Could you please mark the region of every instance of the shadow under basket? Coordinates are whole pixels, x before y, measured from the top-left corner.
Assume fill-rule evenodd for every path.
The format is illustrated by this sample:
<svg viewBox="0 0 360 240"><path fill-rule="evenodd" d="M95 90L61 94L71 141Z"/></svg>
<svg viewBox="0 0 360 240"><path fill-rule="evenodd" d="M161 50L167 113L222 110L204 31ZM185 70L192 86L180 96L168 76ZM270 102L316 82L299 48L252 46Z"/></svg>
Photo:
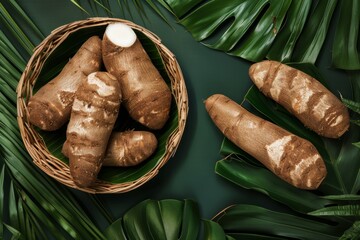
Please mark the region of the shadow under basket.
<svg viewBox="0 0 360 240"><path fill-rule="evenodd" d="M188 112L188 96L182 73L175 56L164 46L156 35L144 28L126 20L111 18L90 18L85 20L70 23L56 29L37 46L22 75L17 88L17 104L19 129L26 148L36 165L45 173L64 185L90 193L120 193L130 191L144 184L154 177L169 159L174 155L183 135ZM88 38L95 35L102 37L107 25L116 22L124 23L133 28L147 53L171 89L172 93L172 105L169 119L163 129L154 132L158 139L158 148L153 155L138 166L126 168L110 167L103 167L100 172L96 183L86 188L81 188L75 185L71 176L67 158L60 152L66 137L66 126L53 132L41 131L30 123L27 103L32 94L57 75L68 61ZM128 125L128 129L134 129L134 125Z"/></svg>

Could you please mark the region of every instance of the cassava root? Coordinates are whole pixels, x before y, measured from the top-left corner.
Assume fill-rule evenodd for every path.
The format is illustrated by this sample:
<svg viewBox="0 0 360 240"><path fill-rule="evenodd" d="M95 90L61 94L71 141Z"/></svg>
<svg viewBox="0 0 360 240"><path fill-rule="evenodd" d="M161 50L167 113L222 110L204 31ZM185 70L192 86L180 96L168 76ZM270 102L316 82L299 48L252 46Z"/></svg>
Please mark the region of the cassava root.
<svg viewBox="0 0 360 240"><path fill-rule="evenodd" d="M296 187L303 189L317 189L327 174L324 162L317 150L310 142L291 133L270 122L264 120L254 115L246 110L241 106L224 95L216 94L209 97L205 102L206 108L211 118L215 124L226 137L236 145L259 161L275 174L282 179Z"/></svg>
<svg viewBox="0 0 360 240"><path fill-rule="evenodd" d="M87 80L82 83L76 92L74 102L72 107L70 120L67 128L66 137L66 141L63 147L63 153L69 157L70 167L70 173L75 184L80 187L87 187L91 185L96 181L98 173L102 165L109 138L118 115L121 99L121 93L119 83L115 77L106 72L93 72L87 78Z"/></svg>
<svg viewBox="0 0 360 240"><path fill-rule="evenodd" d="M91 37L85 42L57 76L38 90L29 100L28 104L29 116L29 122L43 130L52 131L57 130L66 123L69 119L75 93L78 87L86 78L88 74L99 70L102 62L101 57L101 41L98 36Z"/></svg>
<svg viewBox="0 0 360 240"><path fill-rule="evenodd" d="M147 159L153 154L156 149L158 144L157 139L153 133L146 131L126 131L124 132L115 132L111 135L104 160L103 166L107 166L126 167L135 166Z"/></svg>
<svg viewBox="0 0 360 240"><path fill-rule="evenodd" d="M286 108L292 114L300 120L305 126L322 136L332 138L337 138L341 136L348 130L350 121L347 109L342 102L318 81L305 73L296 69L279 62L266 60L252 65L249 70L250 77L257 87L267 96Z"/></svg>
<svg viewBox="0 0 360 240"><path fill-rule="evenodd" d="M108 72L115 76L119 81L121 86L123 97L123 104L132 118L147 127L156 130L161 129L165 124L169 117L172 96L169 88L157 69L153 64L141 44L134 31L128 25L121 23L114 23L108 25L104 34L102 42L103 56L104 65Z"/></svg>

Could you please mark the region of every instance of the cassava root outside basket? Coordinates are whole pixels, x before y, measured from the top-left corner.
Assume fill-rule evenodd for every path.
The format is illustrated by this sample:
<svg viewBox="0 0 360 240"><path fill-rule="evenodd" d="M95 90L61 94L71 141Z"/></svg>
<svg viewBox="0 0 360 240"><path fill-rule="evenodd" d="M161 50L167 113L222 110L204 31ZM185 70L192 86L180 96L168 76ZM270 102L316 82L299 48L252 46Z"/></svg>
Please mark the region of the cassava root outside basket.
<svg viewBox="0 0 360 240"><path fill-rule="evenodd" d="M160 39L156 35L144 28L126 20L111 18L92 18L75 22L60 27L56 29L36 47L22 75L17 88L17 100L18 122L22 138L26 148L32 158L34 163L44 172L61 183L70 187L78 189L85 192L94 193L118 193L130 191L142 185L154 177L165 163L174 155L179 144L184 130L188 112L188 99L186 87L181 70L174 55L162 44ZM44 65L51 53L73 33L80 30L86 30L98 27L105 27L110 23L121 22L144 34L154 43L160 54L171 82L171 88L178 115L178 126L170 135L165 147L165 153L156 166L151 171L134 181L123 183L111 183L100 180L90 187L86 188L80 188L75 185L70 175L69 166L65 163L52 155L46 146L44 141L40 135L29 122L29 115L27 107L27 102L33 93L33 88Z"/></svg>

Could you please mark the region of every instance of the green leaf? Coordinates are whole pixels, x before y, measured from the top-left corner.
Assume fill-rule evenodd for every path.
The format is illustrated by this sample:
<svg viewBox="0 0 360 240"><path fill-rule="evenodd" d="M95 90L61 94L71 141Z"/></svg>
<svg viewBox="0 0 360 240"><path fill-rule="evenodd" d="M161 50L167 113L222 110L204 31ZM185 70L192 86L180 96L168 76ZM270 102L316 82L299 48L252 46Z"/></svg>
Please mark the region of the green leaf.
<svg viewBox="0 0 360 240"><path fill-rule="evenodd" d="M151 234L152 239L164 240L168 239L166 234L165 231L166 227L166 223L162 218L162 213L158 202L154 201L150 201L147 205L145 210L147 225Z"/></svg>
<svg viewBox="0 0 360 240"><path fill-rule="evenodd" d="M82 4L77 0L69 0L75 6L88 15L92 15L97 16L99 15L99 10L103 10L108 17L113 17L113 14L109 0L89 0L87 1L90 6L91 10L91 14L86 10L86 6ZM121 11L123 18L127 19L125 15L125 9L132 19L133 16L128 0L117 0L117 4ZM147 17L146 12L143 5L144 5L143 1L137 0L133 0L132 2L136 10L136 12L144 21L144 17L149 21ZM144 0L156 14L170 26L170 24L168 20L153 0ZM158 2L168 10L171 11L171 10L163 0L158 0Z"/></svg>
<svg viewBox="0 0 360 240"><path fill-rule="evenodd" d="M284 240L287 238L280 237L270 236L259 234L240 233L228 233L229 235L227 236L231 236L235 237L232 239L236 239L243 240L241 239L252 240Z"/></svg>
<svg viewBox="0 0 360 240"><path fill-rule="evenodd" d="M47 216L46 215L42 209L30 198L32 197L28 195L24 192L22 192L22 197L24 198L23 203L25 204L25 208L27 213L30 218L31 215L31 220L29 219L30 222L32 226L29 228L33 229L37 228L39 236L44 235L44 234L42 230L46 225L46 229L57 239L66 239L62 232L60 230L57 225L55 225L53 220ZM73 231L69 228L65 230L71 231ZM40 222L42 223L38 223L38 221Z"/></svg>
<svg viewBox="0 0 360 240"><path fill-rule="evenodd" d="M198 207L198 205L193 201L189 200L185 200L184 203L183 216L181 232L179 237L178 240L196 239L200 228L200 213Z"/></svg>
<svg viewBox="0 0 360 240"><path fill-rule="evenodd" d="M341 99L345 106L353 111L358 114L360 114L360 102L353 101L348 99L346 99L341 96Z"/></svg>
<svg viewBox="0 0 360 240"><path fill-rule="evenodd" d="M359 148L360 148L360 142L355 142L357 143L353 143L353 145Z"/></svg>
<svg viewBox="0 0 360 240"><path fill-rule="evenodd" d="M152 239L156 240L165 239L171 240L180 239L196 239L198 234L200 221L199 211L196 203L190 200L186 200L182 201L173 199L166 199L158 201L149 199L139 203L125 213L123 217L117 220L105 230L105 234L108 239L129 239L133 240L140 239Z"/></svg>
<svg viewBox="0 0 360 240"><path fill-rule="evenodd" d="M309 0L297 0L292 2L286 16L287 22L281 28L277 30L278 32L273 44L270 49L267 55L267 59L276 60L282 62L287 62L291 61L292 54L294 50L297 41L303 29L305 24L313 1Z"/></svg>
<svg viewBox="0 0 360 240"><path fill-rule="evenodd" d="M216 216L213 220L219 223L226 233L253 233L255 234L260 233L263 235L273 237L273 236L282 237L289 239L322 239L326 240L337 239L343 230L341 226L336 226L307 218L303 217L300 217L270 210L256 206L239 204L230 207L224 210Z"/></svg>
<svg viewBox="0 0 360 240"><path fill-rule="evenodd" d="M331 200L345 201L349 201L360 200L360 195L348 194L344 194L342 195L332 195L322 196L322 198L323 198Z"/></svg>
<svg viewBox="0 0 360 240"><path fill-rule="evenodd" d="M297 45L292 58L292 61L297 62L302 62L315 63L318 57L324 42L327 35L328 30L335 8L337 4L337 0L330 0L326 1L318 1L314 11L308 19L308 21L303 30L297 42Z"/></svg>
<svg viewBox="0 0 360 240"><path fill-rule="evenodd" d="M72 3L82 11L88 15L90 15L88 11L87 11L79 4L78 0L70 0L71 2Z"/></svg>
<svg viewBox="0 0 360 240"><path fill-rule="evenodd" d="M164 0L167 4L170 8L171 7L173 13L179 18L180 18L187 13L196 6L200 3L204 1L202 0L180 0L182 1L176 0Z"/></svg>
<svg viewBox="0 0 360 240"><path fill-rule="evenodd" d="M128 211L127 211L123 217L124 227L125 232L129 239L135 239L133 240L142 239L152 239L151 233L149 227L148 229L147 219L148 218L144 217L144 213L146 210L146 205L150 203L150 202L154 200L145 200L138 204L134 207Z"/></svg>
<svg viewBox="0 0 360 240"><path fill-rule="evenodd" d="M9 196L9 205L8 209L9 213L9 219L10 225L16 229L20 230L21 225L20 225L18 217L19 214L18 213L17 200L15 196L15 192L13 184L13 182L12 181L10 185Z"/></svg>
<svg viewBox="0 0 360 240"><path fill-rule="evenodd" d="M360 58L359 51L357 43L359 38L360 16L358 9L360 9L360 5L359 1L355 0L341 0L339 6L340 10L340 14L339 21L337 25L333 44L332 49L332 59L333 65L337 68L348 70L360 70Z"/></svg>
<svg viewBox="0 0 360 240"><path fill-rule="evenodd" d="M166 239L178 239L180 230L181 228L183 216L182 215L184 205L183 202L179 202L178 200L170 199L164 199L166 200L159 201L157 205L158 211L160 211L160 215L162 220L162 224L165 232L165 235Z"/></svg>
<svg viewBox="0 0 360 240"><path fill-rule="evenodd" d="M204 222L205 234L204 239L209 240L227 240L226 235L224 231L221 226L217 223L212 221L206 220L202 221Z"/></svg>
<svg viewBox="0 0 360 240"><path fill-rule="evenodd" d="M347 229L344 233L339 239L340 240L358 240L360 235L360 221L355 221L352 226L351 228Z"/></svg>
<svg viewBox="0 0 360 240"><path fill-rule="evenodd" d="M360 120L350 120L350 122L358 126L360 126Z"/></svg>
<svg viewBox="0 0 360 240"><path fill-rule="evenodd" d="M355 216L359 217L360 215L360 205L343 205L339 206L332 206L316 210L309 213L309 215L318 216L340 216L342 217Z"/></svg>
<svg viewBox="0 0 360 240"><path fill-rule="evenodd" d="M8 69L8 72L4 71L0 72L0 80L1 84L0 93L0 98L3 104L0 107L0 140L2 144L1 156L9 171L11 177L17 189L21 187L27 192L31 192L35 202L45 218L44 219L45 226L49 226L52 221L46 221L46 218L53 218L56 223L56 228L63 228L67 230L71 233L71 228L75 229L76 235L81 235L86 238L90 238L103 239L102 234L90 220L86 214L76 202L68 190L61 186L57 185L40 171L35 168L30 157L24 147L17 124L17 120L16 103L11 99L16 98L16 91L17 79L11 76L21 75L22 69L12 68L2 64L7 62L3 60L0 64L0 69ZM15 197L11 197L11 218L14 223L19 219L26 224L22 227L26 233L33 235L34 228L27 224L30 219L22 210L23 206L18 205L18 202L13 204ZM0 34L0 42L4 43L10 53L8 56L18 59L20 63L24 61L20 56L7 38L4 34ZM31 217L32 226L35 226L35 218ZM37 231L37 234L42 235L42 231Z"/></svg>
<svg viewBox="0 0 360 240"><path fill-rule="evenodd" d="M294 187L280 179L268 170L263 167L254 166L246 161L232 158L217 161L215 168L215 172L226 179L244 188L255 190L267 195L273 199L284 204L297 211L304 213L321 208L322 208L331 203L329 200L319 198L317 195L311 192L299 189Z"/></svg>
<svg viewBox="0 0 360 240"><path fill-rule="evenodd" d="M5 169L5 165L3 165L2 168L0 175L0 238L3 239L4 233L3 224L2 224L4 221L4 187ZM1 152L1 146L0 148L0 154Z"/></svg>
<svg viewBox="0 0 360 240"><path fill-rule="evenodd" d="M318 57L328 33L328 28L332 21L337 4L337 0L323 1L297 0L298 1L270 0L213 0L207 1L197 0L191 1L165 0L174 15L180 19L179 23L185 27L192 35L196 41L202 42L209 47L251 61L259 61L266 57L283 62L306 62L315 63ZM334 43L335 55L334 62L343 63L343 56L347 57L346 62L357 60L350 65L357 65L359 52L356 48L358 34L359 18L358 9L356 0L344 0L343 16L337 27L338 31ZM341 44L338 48L337 39L342 39ZM346 9L352 10L350 15Z"/></svg>
<svg viewBox="0 0 360 240"><path fill-rule="evenodd" d="M266 11L259 20L256 26L252 32L247 32L248 36L247 38L243 39L239 47L231 51L230 54L236 56L252 61L256 62L261 60L265 58L271 47L277 35L278 29L281 27L286 15L288 9L291 3L291 1L270 0L266 2L270 5ZM248 2L254 2L253 0Z"/></svg>
<svg viewBox="0 0 360 240"><path fill-rule="evenodd" d="M211 37L216 38L214 43L207 43L206 46L252 61L258 61L264 58L269 50L276 36L274 32L280 29L288 8L292 2L288 0L281 0L277 1L267 0L258 1L250 0L224 0L213 0L198 7L180 21L197 41L204 41ZM172 8L174 11L174 6L167 1ZM219 30L224 32L218 35ZM242 43L237 47L238 42ZM225 27L225 32L221 29Z"/></svg>
<svg viewBox="0 0 360 240"><path fill-rule="evenodd" d="M18 3L14 0L8 0L9 2L15 10L25 21L30 28L31 28L32 32L38 36L38 37L42 39L45 38L45 37L41 31L33 22L27 15L25 12Z"/></svg>
<svg viewBox="0 0 360 240"><path fill-rule="evenodd" d="M22 239L22 237L21 232L16 229L13 227L7 224L3 223L4 225L9 231L12 235L12 239L11 237L12 240Z"/></svg>
<svg viewBox="0 0 360 240"><path fill-rule="evenodd" d="M153 11L159 15L169 26L170 24L168 20L158 7L152 0L145 0L149 6L153 9ZM158 0L162 5L163 3L163 6L165 7L168 5L164 5L164 3L162 0ZM169 11L169 8L168 9Z"/></svg>
<svg viewBox="0 0 360 240"><path fill-rule="evenodd" d="M119 218L118 220L114 221L111 225L106 228L104 234L107 239L118 240L126 240L128 239L125 234L123 226L123 218Z"/></svg>
<svg viewBox="0 0 360 240"><path fill-rule="evenodd" d="M0 5L0 21L4 23L8 30L10 30L24 49L25 49L28 54L31 55L32 51L33 51L34 45L26 35L21 29L18 24L14 21L10 13L5 8L1 2Z"/></svg>

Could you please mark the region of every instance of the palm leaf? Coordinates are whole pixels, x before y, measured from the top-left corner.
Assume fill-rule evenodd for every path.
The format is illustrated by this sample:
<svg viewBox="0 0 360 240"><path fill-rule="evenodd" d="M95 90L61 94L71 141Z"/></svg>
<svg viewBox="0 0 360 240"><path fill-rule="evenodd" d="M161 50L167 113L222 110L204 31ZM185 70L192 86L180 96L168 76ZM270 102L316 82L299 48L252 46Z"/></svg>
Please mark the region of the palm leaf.
<svg viewBox="0 0 360 240"><path fill-rule="evenodd" d="M133 9L130 4L131 2L137 15L139 15L142 19L145 24L144 17L148 20L146 12L144 6L145 1L149 7L160 17L169 25L170 25L168 20L157 5L153 0L147 0L143 1L139 0L134 0L130 1L126 0L117 0L117 4L121 11L122 18L126 18L126 13L133 19ZM113 17L113 13L111 4L110 4L109 0L87 0L89 6L82 4L77 0L70 0L74 5L88 15L92 15L96 16L99 15L99 10L103 10L108 17ZM158 0L159 4L160 4L168 10L171 11L171 10L163 0ZM90 7L90 10L85 10L89 7Z"/></svg>
<svg viewBox="0 0 360 240"><path fill-rule="evenodd" d="M360 235L360 221L355 221L351 228L347 229L344 233L339 239L340 240L358 240Z"/></svg>
<svg viewBox="0 0 360 240"><path fill-rule="evenodd" d="M30 39L28 37L22 30L18 24L17 24L3 4L4 3L0 3L0 20L5 27L15 36L19 43L27 53L31 55L34 45ZM28 24L34 29L32 30L38 31L34 24ZM16 8L15 7L15 11L22 11L20 7ZM24 11L19 13L24 15ZM25 17L25 20L29 21L29 19Z"/></svg>
<svg viewBox="0 0 360 240"><path fill-rule="evenodd" d="M276 236L281 238L290 239L325 239L323 240L337 239L344 229L343 226L330 224L312 219L274 211L252 205L248 205L238 204L240 205L235 205L228 208L219 213L213 220L219 224L224 229L225 233L237 239L242 239L237 237L238 233L256 234L260 234L266 237L272 237Z"/></svg>
<svg viewBox="0 0 360 240"><path fill-rule="evenodd" d="M345 194L343 195L332 195L322 196L322 198L323 198L331 200L342 201L353 201L360 200L360 195L350 194Z"/></svg>
<svg viewBox="0 0 360 240"><path fill-rule="evenodd" d="M341 99L345 106L352 110L353 111L358 114L360 114L360 102L353 101L348 99L346 99L341 96Z"/></svg>
<svg viewBox="0 0 360 240"><path fill-rule="evenodd" d="M3 166L0 175L0 238L3 239L4 235L4 230L3 226L4 220L3 218L4 214L4 186L5 170L5 166ZM0 146L1 148L1 144Z"/></svg>
<svg viewBox="0 0 360 240"><path fill-rule="evenodd" d="M88 15L90 15L90 13L81 6L78 0L70 0L71 2L72 3L82 11Z"/></svg>
<svg viewBox="0 0 360 240"><path fill-rule="evenodd" d="M339 206L332 206L316 210L309 213L309 215L318 216L339 216L344 217L355 216L359 217L360 215L360 205L343 205Z"/></svg>
<svg viewBox="0 0 360 240"><path fill-rule="evenodd" d="M11 237L12 240L23 239L21 234L18 230L7 224L4 224L4 225L9 231L12 235L12 239Z"/></svg>
<svg viewBox="0 0 360 240"><path fill-rule="evenodd" d="M58 239L62 239L66 236L71 236L74 238L84 237L90 239L102 239L103 235L82 209L69 191L65 188L55 183L36 168L31 162L31 158L25 150L17 124L16 100L16 87L18 79L26 63L25 59L19 53L1 30L0 33L0 44L2 50L7 49L7 52L1 51L2 60L0 66L0 100L3 104L0 107L0 127L1 157L11 178L9 206L10 220L10 225L5 225L7 229L13 233L14 237L27 236L26 239L32 239L44 236L44 227L53 231L52 235ZM15 24L2 4L1 5L2 17L0 22L1 26ZM20 51L25 50L29 56L32 51L33 44L26 40L27 44L23 44L19 45ZM25 35L19 27L15 27L13 33L17 39ZM18 6L14 9L19 11Z"/></svg>

